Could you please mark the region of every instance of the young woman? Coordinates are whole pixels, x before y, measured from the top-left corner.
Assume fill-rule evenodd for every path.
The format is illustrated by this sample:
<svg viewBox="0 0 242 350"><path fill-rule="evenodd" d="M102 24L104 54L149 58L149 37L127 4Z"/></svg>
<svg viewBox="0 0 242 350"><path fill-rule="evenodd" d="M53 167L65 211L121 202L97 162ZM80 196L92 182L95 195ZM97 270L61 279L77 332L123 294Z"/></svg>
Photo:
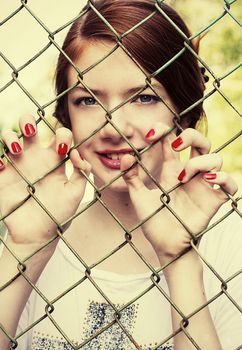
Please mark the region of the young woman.
<svg viewBox="0 0 242 350"><path fill-rule="evenodd" d="M194 128L203 117L202 97L204 90L204 81L190 41L188 49L184 49L184 36L191 37L188 29L177 13L167 5L150 0L101 0L95 2L96 11L86 6L84 15L75 21L68 33L63 46L64 55L60 53L56 74L56 85L58 97L55 114L64 127L57 129L55 138L49 148L43 148L39 142L35 119L31 116L22 117L19 124L23 137L23 145L15 133L8 131L3 136L10 160L18 169L20 174L9 164L1 163L0 185L1 211L8 232L1 260L0 295L1 350L10 349L10 339L17 349L43 350L80 348L85 349L177 349L231 350L241 345L241 314L238 306L241 301L241 280L237 277L226 280L241 269L241 262L239 229L241 222L237 214L233 214L208 231L209 223L223 203L236 193L237 187L232 178L221 170L222 162L220 155L210 153L210 142ZM92 172L97 195L91 206L81 202L85 190L86 178ZM68 154L73 166L73 173L67 179L64 162L52 171ZM190 147L190 157L185 166L179 159L179 152ZM174 62L158 72L159 68L181 52ZM130 31L138 23L149 16L149 20ZM30 192L30 198L13 211ZM199 244L195 236L202 233L204 237ZM34 186L27 186L20 173ZM17 267L16 257L25 263ZM13 278L20 270L23 275ZM183 113L192 104L190 112ZM179 32L166 16L179 28Z"/></svg>

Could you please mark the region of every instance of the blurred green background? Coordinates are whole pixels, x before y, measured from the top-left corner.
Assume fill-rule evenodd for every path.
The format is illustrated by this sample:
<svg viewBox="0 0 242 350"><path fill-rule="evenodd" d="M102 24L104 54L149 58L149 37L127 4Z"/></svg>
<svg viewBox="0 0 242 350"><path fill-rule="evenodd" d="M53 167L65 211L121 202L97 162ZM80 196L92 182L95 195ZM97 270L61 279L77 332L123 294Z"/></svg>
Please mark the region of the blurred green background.
<svg viewBox="0 0 242 350"><path fill-rule="evenodd" d="M223 16L225 9L225 0L169 0L164 2L168 3L175 7L185 20L190 28L193 35L206 28L214 22L200 44L200 57L206 62L217 77L222 77L228 74L226 78L221 81L220 89L226 97L233 105L238 112L234 110L218 92L211 95L205 102L205 109L208 120L208 136L212 142L212 149L215 150L241 131L242 127L241 110L242 110L241 85L242 68L233 69L241 65L242 55L242 32L241 28L242 14L242 0L231 1L229 13ZM48 34L32 16L24 9L23 9L0 27L0 50L15 67L20 67L49 43ZM19 73L19 80L39 104L43 105L54 98L53 75L58 52L52 44L45 52ZM0 90L4 89L0 94L0 132L5 128L11 128L17 131L17 120L21 114L30 113L37 117L37 107L22 91L15 83L3 89L11 79L12 70L0 56ZM65 1L49 0L28 0L28 6L52 32L75 17L85 2L80 0ZM240 137L221 151L224 158L224 169L233 173L242 188L242 143ZM22 3L18 0L0 0L0 22L18 8ZM48 140L51 134L43 122L39 130L43 140ZM55 35L55 39L60 46L69 27ZM45 111L50 120L55 105L51 104ZM213 89L213 79L210 75L210 79L207 85L207 93ZM215 20L221 17L219 21Z"/></svg>
<svg viewBox="0 0 242 350"><path fill-rule="evenodd" d="M207 115L208 125L208 136L212 143L212 149L214 150L218 148L242 130L242 121L241 117L242 105L242 31L241 23L242 21L242 0L231 1L229 13L225 12L225 6L225 2L221 0L172 0L168 2L175 7L189 25L193 35L208 27L211 23L215 24L208 28L207 33L200 42L200 50L199 55L210 67L217 77L222 77L231 72L226 78L221 81L220 89L236 109L239 113L234 110L218 92L209 97L204 103L205 110ZM224 164L223 168L227 171L232 172L239 185L241 194L242 186L242 135L237 140L233 142L221 151L224 160ZM207 93L213 89L214 78L210 76L209 83L206 84L207 88ZM232 72L235 67L239 67L233 72ZM222 17L223 13L227 13ZM232 18L233 16L237 22Z"/></svg>

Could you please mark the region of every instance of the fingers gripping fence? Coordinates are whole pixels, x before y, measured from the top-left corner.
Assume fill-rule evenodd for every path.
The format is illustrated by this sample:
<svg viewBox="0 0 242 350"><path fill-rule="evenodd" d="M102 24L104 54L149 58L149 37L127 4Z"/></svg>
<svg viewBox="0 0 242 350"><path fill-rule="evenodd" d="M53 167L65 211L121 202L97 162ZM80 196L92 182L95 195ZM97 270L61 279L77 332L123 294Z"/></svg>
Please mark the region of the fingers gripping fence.
<svg viewBox="0 0 242 350"><path fill-rule="evenodd" d="M12 70L12 77L5 85L0 87L0 93L13 84L17 84L35 106L38 117L37 123L45 123L55 135L55 130L45 116L45 109L53 104L64 95L79 85L83 86L96 101L106 113L105 122L90 135L79 143L74 145L73 149L78 147L90 139L104 127L109 124L116 130L134 152L136 157L136 161L160 191L160 207L130 230L124 225L106 204L102 198L102 192L118 179L123 176L125 172L121 172L108 183L98 188L86 174L82 172L94 190L94 197L83 209L64 222L59 222L41 201L36 190L36 185L57 168L67 161L69 157L65 158L60 164L54 165L50 171L33 182L21 171L14 160L9 156L7 148L2 139L3 151L2 159L13 167L26 184L28 195L0 219L3 221L31 198L42 208L55 224L57 228L55 237L44 244L24 260L19 258L11 248L6 244L5 240L1 238L2 243L15 259L19 272L4 285L0 286L1 293L21 275L45 303L45 308L42 315L26 328L14 336L8 333L2 324L0 326L1 330L8 337L12 349L18 348L18 341L23 335L45 319L49 319L72 349L81 349L114 325L118 326L128 338L133 349L141 349L140 345L123 322L122 313L137 301L143 299L153 288L160 292L160 298L165 298L181 317L180 327L173 332L165 339L160 339L160 343L155 345L151 349L160 349L178 333L184 332L196 349L201 349L187 329L191 318L207 306L213 303L224 294L240 313L242 308L230 294L230 282L242 274L242 268L226 279L222 277L200 252L197 244L202 237L209 234L210 230L234 212L242 218L242 214L238 207L241 195L235 197L224 191L231 206L223 217L200 232L192 232L187 225L172 206L172 193L182 186L180 182L171 188L164 188L150 173L142 162L142 155L176 129L183 131L181 123L183 116L212 95L218 92L234 111L235 115L241 117L241 113L233 102L226 96L221 87L221 82L241 67L241 62L219 77L208 65L191 47L191 41L207 31L228 16L238 25L238 30L241 30L241 24L232 12L233 6L237 1L221 1L221 14L205 27L191 37L187 37L164 12L160 5L162 1L154 0L154 11L135 26L125 33L118 33L95 7L95 1L89 1L87 7L74 19L52 32L46 26L31 8L31 1L22 0L18 8L1 22L0 26L3 26L19 12L24 11L28 12L39 25L45 31L49 41L47 45L20 67L16 68L4 54L0 52L1 57ZM169 211L189 233L191 237L191 249L195 250L203 262L220 283L221 288L219 292L211 298L206 303L189 314L184 314L160 285L160 273L168 267L168 263L157 270L150 264L132 241L132 233L147 221L165 209ZM119 129L112 116L116 111L144 91L148 86L162 101L174 115L172 127L158 140L141 151L137 150L127 137ZM203 98L180 113L176 113L158 93L151 84L151 80L163 71L186 51L190 51L206 69L213 80L213 88L208 92L204 94ZM55 309L56 303L86 281L88 280L109 306L112 311L112 320L99 329L81 343L74 343L52 316ZM118 246L93 264L89 266L67 240L63 234L65 226L91 207L98 201L122 229L124 234L123 242ZM94 94L84 81L85 74L90 71L115 52L118 48L122 49L133 61L146 77L143 88L111 110L107 109L100 99ZM55 40L55 36L78 18L84 15L89 11L94 11L116 37L116 44L107 55L84 71L80 70L63 51ZM26 264L29 259L47 246L56 239L60 239L78 260L85 269L85 276L65 290L54 299L50 301L42 292L28 277ZM184 48L152 74L147 73L127 49L123 43L123 39L140 26L144 25L153 15L165 16L181 35L184 41ZM117 306L105 293L92 276L92 270L128 245L144 263L150 271L150 285L133 299L121 306ZM64 55L76 72L76 83L52 100L43 105L39 104L21 82L21 72L35 61L52 45ZM212 152L218 153L241 136L241 130ZM242 349L241 342L236 349ZM177 256L173 261L181 257Z"/></svg>

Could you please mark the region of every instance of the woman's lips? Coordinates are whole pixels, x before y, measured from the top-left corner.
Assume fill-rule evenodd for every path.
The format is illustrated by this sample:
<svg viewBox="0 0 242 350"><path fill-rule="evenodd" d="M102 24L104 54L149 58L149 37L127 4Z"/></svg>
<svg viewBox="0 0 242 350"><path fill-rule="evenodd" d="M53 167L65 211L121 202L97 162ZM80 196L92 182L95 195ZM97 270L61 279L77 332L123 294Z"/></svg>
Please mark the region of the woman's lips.
<svg viewBox="0 0 242 350"><path fill-rule="evenodd" d="M105 150L101 152L97 152L97 154L100 160L104 166L110 169L116 169L120 170L120 166L122 157L126 154L131 154L133 157L135 154L133 150L129 148L130 149L111 150ZM138 149L139 153L142 149Z"/></svg>
<svg viewBox="0 0 242 350"><path fill-rule="evenodd" d="M110 159L100 154L98 154L100 160L103 164L105 166L110 169L117 169L121 170L120 169L121 160L119 159Z"/></svg>

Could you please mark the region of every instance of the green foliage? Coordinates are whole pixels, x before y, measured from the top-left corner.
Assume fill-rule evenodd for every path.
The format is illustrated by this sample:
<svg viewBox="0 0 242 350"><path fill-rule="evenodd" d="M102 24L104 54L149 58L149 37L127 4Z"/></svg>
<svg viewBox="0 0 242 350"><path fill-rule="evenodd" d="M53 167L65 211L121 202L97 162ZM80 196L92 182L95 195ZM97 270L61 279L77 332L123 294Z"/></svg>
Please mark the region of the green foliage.
<svg viewBox="0 0 242 350"><path fill-rule="evenodd" d="M218 46L217 47L220 53L221 51L221 59L222 57L221 63L225 65L230 65L234 63L238 62L241 57L242 49L242 39L241 35L239 31L235 31L233 27L233 24L231 22L230 26L227 27L222 31L221 36L219 36ZM226 43L226 46L223 44Z"/></svg>
<svg viewBox="0 0 242 350"><path fill-rule="evenodd" d="M220 147L228 141L242 129L242 122L241 113L242 108L241 91L242 70L241 67L233 72L233 69L241 63L242 53L242 33L241 28L232 16L240 23L242 19L242 10L241 1L237 1L231 2L230 12L231 16L225 10L225 4L223 0L171 0L167 2L175 7L182 16L188 25L193 35L204 29L208 32L201 41L199 55L219 78L229 74L226 78L221 81L221 90L236 109L240 111L240 115L232 108L218 92L214 94L206 100L204 104L206 113L208 118L208 136L212 141L212 149L214 150ZM242 164L241 160L242 148L241 137L230 144L221 151L224 159L224 169L230 171L242 171ZM213 89L213 84L214 80L210 75L210 80L207 86L206 94Z"/></svg>
<svg viewBox="0 0 242 350"><path fill-rule="evenodd" d="M234 2L231 6L229 13L225 11L224 2L221 0L192 0L194 1L186 0L174 0L170 2L178 11L189 25L193 35L197 33L202 29L206 29L210 32L204 37L204 52L207 59L216 60L217 64L222 64L224 67L233 65L237 63L241 60L242 46L242 35L241 28L237 22L231 17L233 16L239 22L241 22L242 16L242 7L238 0Z"/></svg>

